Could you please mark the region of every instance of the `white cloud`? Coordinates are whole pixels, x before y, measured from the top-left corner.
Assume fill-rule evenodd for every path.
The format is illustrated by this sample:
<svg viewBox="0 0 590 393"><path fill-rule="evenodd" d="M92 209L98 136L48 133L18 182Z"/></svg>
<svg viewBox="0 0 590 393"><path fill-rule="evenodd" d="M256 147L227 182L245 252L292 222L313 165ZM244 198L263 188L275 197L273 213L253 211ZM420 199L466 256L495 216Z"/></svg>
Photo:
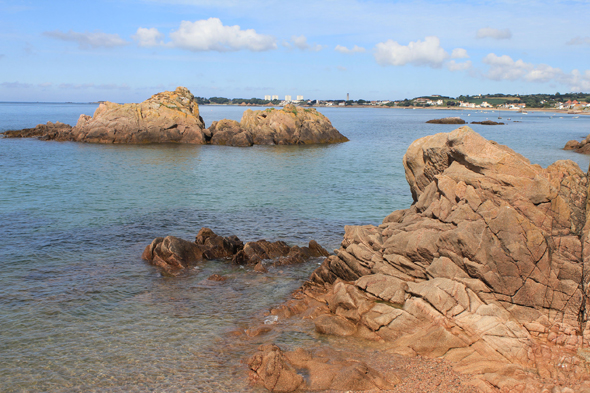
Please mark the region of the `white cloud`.
<svg viewBox="0 0 590 393"><path fill-rule="evenodd" d="M569 74L563 75L560 82L567 84L572 92L590 91L590 70L583 71L583 73L576 69L575 69Z"/></svg>
<svg viewBox="0 0 590 393"><path fill-rule="evenodd" d="M435 36L430 36L421 41L411 42L406 46L401 45L395 41L391 40L376 45L375 58L380 65L387 65L402 66L407 64L411 64L419 66L429 66L435 68L440 68L445 60L449 58L449 54L441 47L439 38Z"/></svg>
<svg viewBox="0 0 590 393"><path fill-rule="evenodd" d="M454 48L451 54L451 58L454 59L460 59L469 58L469 55L468 55L466 50L461 48Z"/></svg>
<svg viewBox="0 0 590 393"><path fill-rule="evenodd" d="M346 72L347 70L347 68L343 66L337 66L337 68L339 71Z"/></svg>
<svg viewBox="0 0 590 393"><path fill-rule="evenodd" d="M338 45L335 47L335 51L345 54L362 53L366 52L365 48L355 45L350 49L344 46Z"/></svg>
<svg viewBox="0 0 590 393"><path fill-rule="evenodd" d="M498 29L487 27L486 28L482 28L477 31L476 38L479 39L487 38L491 38L499 40L505 39L509 39L513 36L509 29Z"/></svg>
<svg viewBox="0 0 590 393"><path fill-rule="evenodd" d="M156 46L163 45L163 38L164 38L163 34L159 32L156 28L145 28L139 27L137 33L131 37L137 42L139 46L144 47L151 47Z"/></svg>
<svg viewBox="0 0 590 393"><path fill-rule="evenodd" d="M117 34L109 34L97 30L93 32L86 32L82 33L73 31L63 32L59 30L54 31L48 31L43 33L43 35L53 38L65 41L69 41L78 43L80 49L84 49L104 47L109 48L126 45L129 43Z"/></svg>
<svg viewBox="0 0 590 393"><path fill-rule="evenodd" d="M563 75L563 71L558 68L554 68L545 64L535 65L531 63L527 63L522 60L515 61L511 57L506 55L498 56L491 52L481 61L485 64L489 65L490 67L486 77L493 80L512 80L523 79L529 82L547 82Z"/></svg>
<svg viewBox="0 0 590 393"><path fill-rule="evenodd" d="M590 37L582 37L578 36L574 38L573 38L565 44L570 45L590 45Z"/></svg>
<svg viewBox="0 0 590 393"><path fill-rule="evenodd" d="M75 90L100 89L103 90L130 90L130 87L124 83L119 85L117 84L99 84L97 85L93 83L76 84L66 83L62 83L58 86L60 89Z"/></svg>
<svg viewBox="0 0 590 393"><path fill-rule="evenodd" d="M46 82L38 84L38 87L43 87L41 88L50 87L52 86L52 83L50 82Z"/></svg>
<svg viewBox="0 0 590 393"><path fill-rule="evenodd" d="M210 18L206 20L199 20L194 22L186 21L182 21L179 29L169 34L172 41L171 45L177 47L193 51L216 51L220 52L233 51L244 49L254 51L263 51L277 49L276 41L274 37L268 35L258 34L254 29L242 30L239 25L231 26L224 26L219 18Z"/></svg>
<svg viewBox="0 0 590 393"><path fill-rule="evenodd" d="M323 50L324 46L318 44L314 44L312 45L308 44L307 39L304 35L300 35L302 36L293 36L292 35L291 40L294 46L301 50L318 51Z"/></svg>
<svg viewBox="0 0 590 393"><path fill-rule="evenodd" d="M468 61L462 63L458 63L454 60L451 60L446 63L447 68L451 71L453 72L458 71L466 71L471 69L472 67L472 63L469 59Z"/></svg>
<svg viewBox="0 0 590 393"><path fill-rule="evenodd" d="M567 74L560 69L544 64L537 64L527 63L522 60L514 60L510 57L506 55L500 56L490 53L481 62L490 66L489 72L483 76L493 80L523 80L527 82L536 82L540 83L555 82L567 85L570 91L586 91L590 90L590 69L583 72L576 69Z"/></svg>

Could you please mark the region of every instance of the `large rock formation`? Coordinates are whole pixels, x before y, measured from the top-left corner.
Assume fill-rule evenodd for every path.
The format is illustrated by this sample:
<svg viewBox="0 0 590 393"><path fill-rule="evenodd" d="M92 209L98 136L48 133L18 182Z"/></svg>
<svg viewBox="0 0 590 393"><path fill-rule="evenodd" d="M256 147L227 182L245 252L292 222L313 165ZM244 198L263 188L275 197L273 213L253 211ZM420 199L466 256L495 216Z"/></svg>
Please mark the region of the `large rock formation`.
<svg viewBox="0 0 590 393"><path fill-rule="evenodd" d="M326 117L315 109L298 107L288 105L281 109L268 108L264 110L245 110L240 123L229 120L223 120L212 123L208 130L211 134L211 144L238 146L250 146L254 144L265 145L289 145L335 143L345 142L349 140L337 131Z"/></svg>
<svg viewBox="0 0 590 393"><path fill-rule="evenodd" d="M507 388L511 391L541 391L550 382L557 386L590 387L590 329L588 325L590 254L587 175L572 161L559 161L544 169L506 147L485 139L466 126L452 132L425 137L413 142L404 157L404 165L414 201L410 208L391 213L379 226L347 226L341 247L312 274L310 285L325 287L325 295L313 295L314 299L324 299L326 306L323 312L314 311L315 328L319 333L361 337L391 342L399 354L440 357L453 362L459 371L476 375L481 389Z"/></svg>
<svg viewBox="0 0 590 393"><path fill-rule="evenodd" d="M309 247L289 246L284 241L269 242L265 240L244 243L236 236L223 237L214 233L211 229L203 227L198 233L194 242L187 241L174 236L160 237L154 239L143 251L142 259L146 260L161 269L164 274L174 276L181 273L196 263L205 260L227 259L238 265L254 266L255 270L262 272L266 271L264 260L272 261L266 265L279 266L301 263L313 257L325 257L330 254L312 239L309 243Z"/></svg>
<svg viewBox="0 0 590 393"><path fill-rule="evenodd" d="M93 116L81 115L75 128L62 123L39 125L35 128L4 132L4 137L37 137L44 140L71 141L98 143L125 143L130 144L153 143L172 143L207 144L237 146L250 146L254 144L281 145L317 144L345 142L349 140L337 131L324 115L311 108L301 108L289 105L279 110L272 108L256 111L248 110L244 113L240 123L225 119L214 122L207 130L199 111L198 104L189 90L179 86L174 92L168 91L156 94L144 102L137 104L118 104L110 102L101 103Z"/></svg>
<svg viewBox="0 0 590 393"><path fill-rule="evenodd" d="M68 140L98 143L165 143L169 142L182 143L205 144L205 124L199 114L198 104L189 90L183 87L178 87L174 92L168 91L156 94L140 104L118 104L110 102L101 103L95 112L93 117L81 115Z"/></svg>

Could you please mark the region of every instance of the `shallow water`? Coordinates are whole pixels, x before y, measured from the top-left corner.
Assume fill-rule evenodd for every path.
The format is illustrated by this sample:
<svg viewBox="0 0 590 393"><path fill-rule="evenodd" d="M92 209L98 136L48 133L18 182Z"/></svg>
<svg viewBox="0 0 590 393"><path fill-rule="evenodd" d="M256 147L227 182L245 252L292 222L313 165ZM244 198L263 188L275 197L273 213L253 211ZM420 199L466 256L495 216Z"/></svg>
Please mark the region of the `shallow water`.
<svg viewBox="0 0 590 393"><path fill-rule="evenodd" d="M424 135L451 130L457 126L424 124L428 119L459 115L468 120L497 120L497 113L423 110L326 108L321 110L351 142L327 146L257 146L250 148L166 145L120 146L37 141L33 139L0 139L0 330L0 391L105 392L150 391L247 391L244 360L256 345L230 346L227 333L264 318L262 312L288 298L319 263L316 259L302 266L280 268L264 276L217 261L203 263L182 278L165 278L139 258L144 247L155 237L171 234L191 240L203 225L222 235L236 234L245 241L263 238L303 245L313 238L330 250L338 247L345 225L378 224L391 211L410 206L411 197L400 160L411 142ZM590 117L546 114L511 115L507 126L471 126L485 137L506 145L545 167L557 159L573 159L586 171L590 158L560 149L569 139L580 139L590 133ZM28 104L0 103L0 131L29 127L50 120L74 124L81 113L93 114L96 104ZM203 106L200 111L207 125L222 118L240 119L243 107ZM302 331L277 338L285 346L318 340L312 330ZM230 278L221 284L204 280L214 272Z"/></svg>

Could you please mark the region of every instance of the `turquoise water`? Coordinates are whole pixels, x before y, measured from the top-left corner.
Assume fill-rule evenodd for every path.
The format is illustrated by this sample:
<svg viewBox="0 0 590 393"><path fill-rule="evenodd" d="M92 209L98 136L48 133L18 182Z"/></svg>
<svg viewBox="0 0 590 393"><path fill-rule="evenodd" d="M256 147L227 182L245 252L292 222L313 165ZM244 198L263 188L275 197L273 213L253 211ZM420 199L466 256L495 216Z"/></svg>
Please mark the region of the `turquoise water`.
<svg viewBox="0 0 590 393"><path fill-rule="evenodd" d="M236 234L245 241L263 238L303 245L313 238L329 249L338 248L346 224L377 224L391 211L409 206L411 197L400 161L410 142L424 135L451 130L457 126L424 124L428 119L459 115L470 121L498 118L494 113L425 110L325 108L321 110L351 142L327 146L258 146L247 148L166 145L120 146L38 141L34 139L0 139L0 289L0 391L63 392L90 391L111 392L144 391L247 391L244 360L256 346L230 347L227 333L262 319L261 312L289 297L320 261L259 274L217 261L202 264L185 276L173 279L161 277L158 271L140 259L141 251L155 237L171 234L191 240L203 225L222 235ZM586 171L590 157L560 150L569 139L581 139L590 133L590 117L548 113L504 116L512 119L507 126L471 126L485 137L505 144L545 167L557 159L573 159ZM51 120L74 124L81 113L93 114L96 104L34 104L0 103L0 131L29 127ZM244 107L203 106L200 111L207 125L222 118L240 119ZM282 339L285 345L317 339L311 331ZM230 277L225 283L212 283L205 279L214 272Z"/></svg>

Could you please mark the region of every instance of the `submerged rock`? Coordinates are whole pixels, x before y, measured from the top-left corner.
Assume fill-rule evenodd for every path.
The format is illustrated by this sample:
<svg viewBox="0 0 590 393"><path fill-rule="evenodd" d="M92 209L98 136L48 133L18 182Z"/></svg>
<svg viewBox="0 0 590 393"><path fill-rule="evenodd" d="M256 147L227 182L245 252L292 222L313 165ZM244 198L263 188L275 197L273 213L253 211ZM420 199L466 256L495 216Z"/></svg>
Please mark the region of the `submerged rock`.
<svg viewBox="0 0 590 393"><path fill-rule="evenodd" d="M466 122L462 119L458 117L446 117L448 118L435 119L427 121L426 123L437 124L465 124Z"/></svg>
<svg viewBox="0 0 590 393"><path fill-rule="evenodd" d="M272 392L321 391L331 390L344 391L384 390L393 388L401 381L394 374L387 379L372 369L363 362L347 358L345 353L327 350L310 352L300 349L290 352L284 352L274 344L267 344L260 347L258 352L249 359L248 363L253 381L259 383Z"/></svg>
<svg viewBox="0 0 590 393"><path fill-rule="evenodd" d="M309 247L289 246L284 241L279 241L272 243L265 240L244 243L236 236L223 237L216 234L209 228L203 227L196 236L195 242L187 241L173 236L159 237L153 240L143 251L142 259L146 260L158 267L167 275L178 275L199 261L222 259L231 260L234 264L254 266L254 270L260 272L267 272L263 261L269 261L268 265L277 266L301 263L313 257L322 257L330 254L314 240L309 242Z"/></svg>
<svg viewBox="0 0 590 393"><path fill-rule="evenodd" d="M590 381L588 308L590 291L590 225L588 205L588 176L572 161L558 161L544 169L506 147L485 139L466 126L451 132L424 137L412 143L404 157L405 174L415 200L410 208L393 212L378 226L347 226L341 247L315 270L308 285L325 287L327 308L314 319L317 332L345 336L355 336L391 342L399 354L440 357L453 362L457 371L477 375L482 389L505 388L514 391L542 391L542 378L550 378L565 385Z"/></svg>

